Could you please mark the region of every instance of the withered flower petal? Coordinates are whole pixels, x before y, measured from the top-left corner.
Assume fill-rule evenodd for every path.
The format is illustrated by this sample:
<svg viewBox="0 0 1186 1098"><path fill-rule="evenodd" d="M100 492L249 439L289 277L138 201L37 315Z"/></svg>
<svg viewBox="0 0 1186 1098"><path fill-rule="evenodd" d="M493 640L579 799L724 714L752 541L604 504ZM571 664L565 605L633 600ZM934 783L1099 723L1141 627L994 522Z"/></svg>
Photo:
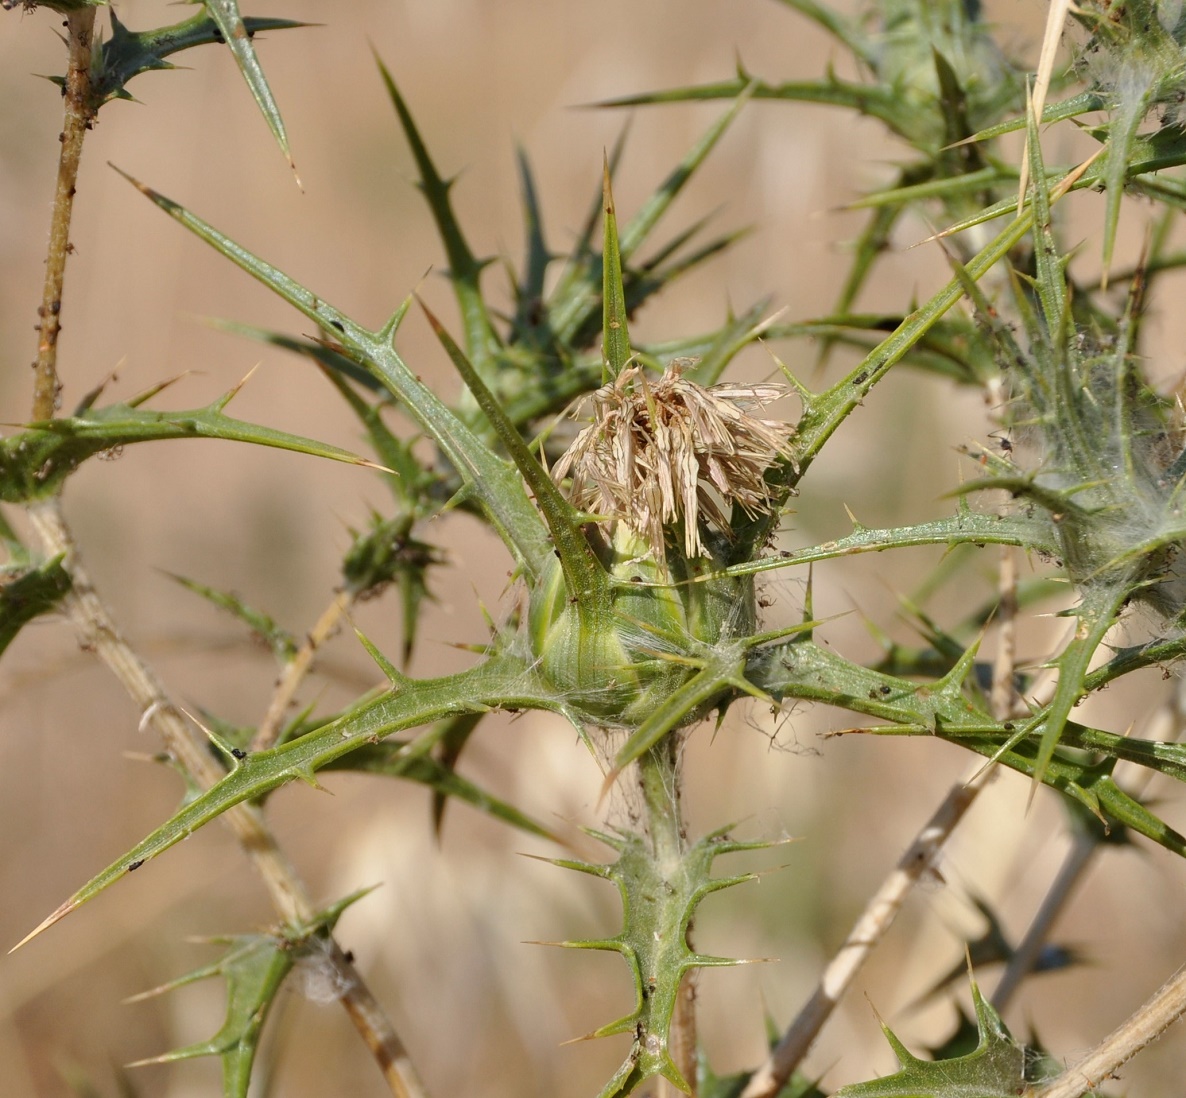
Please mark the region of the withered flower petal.
<svg viewBox="0 0 1186 1098"><path fill-rule="evenodd" d="M729 382L706 387L681 377L687 360L674 360L657 380L650 381L638 365L624 370L615 381L592 393L585 402L592 406L593 422L581 431L551 472L558 484L571 475L570 499L576 507L609 521L621 521L647 542L658 559L666 558L665 527L682 521L683 550L688 558L707 555L701 536L701 522L727 535L733 502L752 515L768 513L774 505L764 474L777 459L790 457L789 441L795 429L788 423L760 418L750 413L786 395L788 387L771 383L744 385Z"/></svg>

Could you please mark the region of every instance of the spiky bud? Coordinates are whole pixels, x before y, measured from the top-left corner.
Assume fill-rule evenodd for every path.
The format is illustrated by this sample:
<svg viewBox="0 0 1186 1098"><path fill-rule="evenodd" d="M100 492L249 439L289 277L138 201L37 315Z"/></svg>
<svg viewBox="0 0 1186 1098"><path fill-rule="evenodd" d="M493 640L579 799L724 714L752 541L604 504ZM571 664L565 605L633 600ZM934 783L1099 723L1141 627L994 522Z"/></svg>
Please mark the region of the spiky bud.
<svg viewBox="0 0 1186 1098"><path fill-rule="evenodd" d="M552 471L557 482L570 475L569 497L577 506L604 521L587 525L585 531L610 581L604 599L593 605L568 590L562 565L556 561L532 595L529 622L532 642L545 674L570 703L601 725L635 728L692 675L705 649L753 631L756 616L752 578L723 575L732 535L730 520L734 503L750 514L768 512L775 506L763 475L776 459L789 456L790 424L757 418L748 411L782 397L785 388L774 384L701 386L680 376L685 363L676 361L657 379L649 382L639 367L632 367L590 397L595 416ZM686 716L685 723L703 716L703 706Z"/></svg>
<svg viewBox="0 0 1186 1098"><path fill-rule="evenodd" d="M531 596L529 622L532 644L544 674L569 703L602 726L635 727L695 672L691 662L704 647L752 631L756 617L752 578L710 575L720 567L711 557L689 560L671 553L665 566L650 551L650 545L621 523L600 554L611 580L607 605L590 613L570 598L559 561L555 562ZM689 721L703 716L703 712L689 714Z"/></svg>

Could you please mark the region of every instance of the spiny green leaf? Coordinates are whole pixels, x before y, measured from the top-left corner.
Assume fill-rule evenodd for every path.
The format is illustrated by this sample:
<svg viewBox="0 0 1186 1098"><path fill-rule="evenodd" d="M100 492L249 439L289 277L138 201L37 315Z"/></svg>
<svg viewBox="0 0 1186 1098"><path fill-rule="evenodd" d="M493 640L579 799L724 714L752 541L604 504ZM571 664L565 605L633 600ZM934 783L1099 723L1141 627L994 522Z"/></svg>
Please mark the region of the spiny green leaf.
<svg viewBox="0 0 1186 1098"><path fill-rule="evenodd" d="M955 205L958 200L1011 184L1015 187L1019 172L1015 166L995 161L985 168L952 176L935 176L929 165L912 165L910 171L904 171L896 184L874 190L848 203L846 209L901 210L906 206L937 198L947 206ZM1053 178L1065 173L1065 169L1048 169ZM984 216L983 203L978 203L977 218ZM1016 209L1016 194L1009 199L1012 211Z"/></svg>
<svg viewBox="0 0 1186 1098"><path fill-rule="evenodd" d="M951 548L961 544L980 546L991 544L1018 545L1044 553L1055 553L1058 547L1050 541L1048 526L1021 515L994 515L962 509L957 515L909 526L884 529L859 529L848 535L811 547L794 550L781 550L778 554L729 567L725 573L733 576L752 575L767 571L869 552L880 552L890 547L897 548L928 545L945 545Z"/></svg>
<svg viewBox="0 0 1186 1098"><path fill-rule="evenodd" d="M650 357L666 363L675 358L691 359L692 363L685 371L683 376L705 387L718 383L725 369L742 349L765 336L768 326L760 321L767 310L767 301L760 301L743 313L735 316L730 313L720 327L702 335L658 345L644 345L639 349L640 358Z"/></svg>
<svg viewBox="0 0 1186 1098"><path fill-rule="evenodd" d="M483 712L455 716L445 721L434 754L434 760L448 773L455 772L458 761L470 739L485 715ZM449 800L443 792L433 791L432 814L434 830L439 839L443 826L444 814Z"/></svg>
<svg viewBox="0 0 1186 1098"><path fill-rule="evenodd" d="M739 89L730 108L715 121L685 157L646 201L635 216L621 229L619 239L623 262L631 259L650 236L656 224L728 130L732 123L752 97L752 89L747 85Z"/></svg>
<svg viewBox="0 0 1186 1098"><path fill-rule="evenodd" d="M853 255L843 287L833 309L833 315L842 316L848 313L872 270L876 259L887 250L893 232L905 210L903 205L893 204L875 209L855 243ZM821 366L827 361L834 339L829 338L821 341L818 362ZM915 181L918 172L907 169L901 173L900 182L903 187ZM923 170L923 174L929 175L929 171Z"/></svg>
<svg viewBox="0 0 1186 1098"><path fill-rule="evenodd" d="M353 464L375 467L373 462L327 444L228 417L222 412L233 392L207 406L193 410L150 411L124 403L88 410L84 414L32 423L19 433L0 439L0 499L15 503L51 496L84 460L97 455L117 456L122 446L145 441L188 438L219 438L285 449Z"/></svg>
<svg viewBox="0 0 1186 1098"><path fill-rule="evenodd" d="M324 374L342 396L363 425L376 456L394 475L385 478L397 501L406 510L421 504L426 483L433 480L412 452L412 445L396 436L384 421L383 410L391 405L384 399L374 403L369 402L356 393L341 372L318 361Z"/></svg>
<svg viewBox="0 0 1186 1098"><path fill-rule="evenodd" d="M561 563L570 595L591 610L605 600L608 589L608 577L596 558L581 528L580 518L528 447L474 367L433 314L423 307L431 326L484 414L534 495Z"/></svg>
<svg viewBox="0 0 1186 1098"><path fill-rule="evenodd" d="M963 296L963 283L956 277L924 304L912 312L892 334L884 340L847 376L830 389L818 395L811 408L799 425L799 441L796 447L801 463L815 454L839 424L851 413L893 366L905 356L921 336ZM968 275L977 280L1000 261L1023 238L1030 227L1030 218L1023 214L1005 228L967 264Z"/></svg>
<svg viewBox="0 0 1186 1098"><path fill-rule="evenodd" d="M963 295L963 282L957 276L943 289L913 312L852 371L828 390L812 395L797 426L797 434L789 441L794 457L766 475L768 482L782 484L788 492L805 473L815 456L835 431L897 363L903 359L915 344ZM1027 211L1002 229L995 239L979 252L967 266L967 274L978 280L998 262L1024 237L1030 226L1030 218ZM772 534L781 512L777 508L773 514L734 524L740 544L761 544Z"/></svg>
<svg viewBox="0 0 1186 1098"><path fill-rule="evenodd" d="M703 665L697 673L663 699L627 739L615 754L613 767L606 779L606 786L610 785L625 768L644 754L670 732L686 724L694 715L706 713L715 704L722 702L731 691L746 689L743 675L744 649L739 645L724 645L703 657Z"/></svg>
<svg viewBox="0 0 1186 1098"><path fill-rule="evenodd" d="M424 600L431 597L427 580L428 569L445 563L444 554L438 547L413 537L413 517L404 513L387 519L373 511L369 528L362 532L351 530L353 541L342 562L342 571L347 590L360 597L372 597L394 582L400 591L403 633L402 655L405 665L410 660L420 618L419 611Z"/></svg>
<svg viewBox="0 0 1186 1098"><path fill-rule="evenodd" d="M453 181L444 179L439 175L411 114L390 73L382 61L376 58L382 79L397 114L420 173L419 188L425 196L446 252L449 265L448 273L461 311L467 353L482 377L490 383L493 357L499 343L480 286L480 275L489 262L476 259L453 212L449 194Z"/></svg>
<svg viewBox="0 0 1186 1098"><path fill-rule="evenodd" d="M1094 815L1106 830L1119 825L1146 837L1179 856L1186 857L1186 839L1161 819L1139 800L1120 787L1111 775L1116 763L1127 756L1150 767L1182 779L1181 759L1167 759L1177 744L1145 744L1150 750L1124 752L1117 750L1109 757L1085 762L1056 752L1042 770L1042 782L1068 796ZM1032 742L1035 733L1041 734L1041 719L1025 728L1026 740L1013 743L1017 736L951 734L948 729L938 729L935 734L964 746L1030 777L1036 774L1038 746ZM1067 747L1107 743L1107 735L1091 730L1076 734L1070 725L1064 727L1063 742Z"/></svg>
<svg viewBox="0 0 1186 1098"><path fill-rule="evenodd" d="M1119 760L1131 761L1178 779L1186 781L1186 758L1180 744L1133 740L1069 723L1064 726L1061 745L1095 753L1086 761L1056 751L1042 771L1042 783L1066 795L1093 815L1105 830L1125 828L1145 836L1173 853L1186 857L1186 839L1115 782L1111 772ZM986 725L979 730L955 713L950 721L937 723L934 728L904 720L901 724L863 730L878 735L934 735L974 751L1028 777L1034 777L1044 719L1041 713L1015 726L1012 721L995 729ZM910 699L907 690L896 693L887 686L884 700L891 705L895 700ZM862 709L854 695L842 703L849 709ZM970 705L966 717L976 718Z"/></svg>
<svg viewBox="0 0 1186 1098"><path fill-rule="evenodd" d="M947 150L951 121L944 112L951 84L969 99L966 114L977 126L1017 106L1018 82L1008 61L1002 57L986 25L976 18L976 8L959 0L922 0L872 5L868 13L873 26L868 29L856 20L849 20L813 0L784 0L837 38L873 78L862 83L841 81L830 70L823 80L779 83L755 79L739 65L736 78L705 85L617 98L604 105L621 106L725 98L737 95L743 85L752 84L755 98L830 104L878 118L891 130L931 158L958 161L968 153L966 149ZM963 79L943 81L942 69ZM961 137L970 126L963 120L957 129Z"/></svg>
<svg viewBox="0 0 1186 1098"><path fill-rule="evenodd" d="M1061 719L1059 738L1064 745L1093 752L1087 762L1053 753L1041 771L1041 782L1078 801L1096 815L1128 827L1181 856L1186 856L1186 840L1115 783L1110 772L1118 760L1132 761L1186 782L1186 749L1179 745L1136 740L1069 723L1053 703L1021 721L997 722L973 696L957 695L865 668L804 637L752 651L746 661L745 678L775 699L792 698L822 702L893 724L863 730L881 735L926 735L949 740L1033 778L1037 771L1047 721ZM1083 679L1072 668L1068 679L1082 690L1093 690L1138 666L1156 666L1160 658L1172 659L1183 654L1184 642L1176 641L1129 651Z"/></svg>
<svg viewBox="0 0 1186 1098"><path fill-rule="evenodd" d="M1014 1041L995 1010L984 1000L974 981L972 991L976 1011L979 1042L975 1050L963 1056L937 1061L919 1059L910 1054L892 1032L883 1024L883 1030L899 1061L901 1070L894 1075L878 1080L846 1086L835 1093L834 1098L1014 1098L1026 1088L1025 1048Z"/></svg>
<svg viewBox="0 0 1186 1098"><path fill-rule="evenodd" d="M810 81L771 83L753 78L746 72L737 77L697 86L634 94L600 101L596 107L625 107L708 100L733 100L749 87L753 98L761 100L771 99L821 104L842 107L880 119L896 130L905 125L900 106L889 91L878 87L844 81L834 77L821 81Z"/></svg>
<svg viewBox="0 0 1186 1098"><path fill-rule="evenodd" d="M949 316L940 320L918 340L902 359L902 365L931 372L963 384L981 387L1000 372L990 348L986 348L966 318ZM904 322L904 316L892 314L843 314L795 323L776 323L762 329L764 339L803 338L815 339L824 343L851 346L867 353L877 342L871 335L891 332Z"/></svg>
<svg viewBox="0 0 1186 1098"><path fill-rule="evenodd" d="M268 1012L281 987L298 960L298 955L270 935L246 935L231 941L229 950L221 961L176 983L188 982L192 979L219 976L225 979L227 988L227 1013L223 1025L213 1037L136 1064L168 1063L208 1056L219 1056L223 1065L223 1093L229 1098L247 1098L253 1062Z"/></svg>
<svg viewBox="0 0 1186 1098"><path fill-rule="evenodd" d="M1036 120L1031 112L1027 129L1030 177L1030 200L1032 204L1038 291L1050 338L1058 338L1062 333L1067 291L1062 264L1055 245L1051 215L1051 196L1042 155L1040 137Z"/></svg>
<svg viewBox="0 0 1186 1098"><path fill-rule="evenodd" d="M329 724L272 749L249 754L219 783L186 805L137 846L97 875L46 919L26 941L100 893L129 872L134 871L234 805L257 798L296 779L307 780L320 769L355 750L390 735L462 713L486 711L498 707L514 710L528 708L557 712L572 720L565 706L525 659L503 654L494 656L466 672L435 679L413 680L397 675L397 685L377 698L364 701ZM441 732L430 729L403 748L407 755L426 754L438 740Z"/></svg>
<svg viewBox="0 0 1186 1098"><path fill-rule="evenodd" d="M1091 661L1108 631L1114 626L1130 592L1121 584L1098 587L1085 591L1075 614L1079 624L1075 635L1054 662L1058 669L1058 680L1054 697L1047 710L1040 747L1034 766L1034 789L1041 782L1073 708L1085 694L1085 683Z"/></svg>
<svg viewBox="0 0 1186 1098"><path fill-rule="evenodd" d="M650 237L656 224L723 136L748 98L744 87L733 98L735 103L704 135L660 185L635 216L619 232L619 245L625 280L629 289L629 265L634 255ZM548 303L548 322L556 337L564 344L580 343L579 335L595 323L600 334L600 317L595 320L602 297L603 281L601 261L591 262L587 246L578 244ZM598 213L602 210L603 188L599 188Z"/></svg>
<svg viewBox="0 0 1186 1098"><path fill-rule="evenodd" d="M251 36L239 11L238 0L199 0L219 30L282 152L291 166L292 160L283 120L251 41Z"/></svg>
<svg viewBox="0 0 1186 1098"><path fill-rule="evenodd" d="M524 148L518 147L516 159L519 172L525 235L525 253L522 277L514 280L516 303L516 313L511 325L512 339L531 340L538 326L538 319L543 311L546 288L545 284L547 269L554 257L544 239L543 216L530 163Z"/></svg>
<svg viewBox="0 0 1186 1098"><path fill-rule="evenodd" d="M92 64L92 77L89 93L94 110L113 99L133 99L125 87L132 78L149 71L171 69L175 67L166 57L190 48L224 41L223 34L208 15L198 15L175 25L134 32L128 30L113 10L110 14L112 38L96 43ZM243 22L249 38L261 31L299 28L310 24L286 19L248 17ZM64 86L64 77L51 77L54 83Z"/></svg>
<svg viewBox="0 0 1186 1098"><path fill-rule="evenodd" d="M63 566L63 557L59 555L35 565L12 567L7 565L0 570L0 654L6 649L24 625L35 618L51 611L71 589L72 583L70 575Z"/></svg>
<svg viewBox="0 0 1186 1098"><path fill-rule="evenodd" d="M272 934L254 934L215 939L229 948L220 960L146 994L154 995L210 977L224 978L227 990L227 1012L223 1024L214 1037L139 1063L167 1063L207 1056L218 1056L222 1059L225 1098L246 1098L251 1080L251 1071L266 1018L285 980L299 963L329 965L325 951L327 938L344 909L367 893L365 889L316 914L308 923L293 927L285 927Z"/></svg>
<svg viewBox="0 0 1186 1098"><path fill-rule="evenodd" d="M627 367L632 356L630 342L625 294L622 278L622 265L616 219L607 159L603 169L603 211L604 225L603 248L603 383L616 380Z"/></svg>
<svg viewBox="0 0 1186 1098"><path fill-rule="evenodd" d="M1186 163L1186 139L1177 127L1170 129L1173 138L1137 140L1133 155L1135 159L1125 167L1125 186L1164 203L1181 207L1186 200L1186 194L1181 183L1168 178L1147 178L1152 174ZM1103 153L1102 148L1094 157L1070 168L1062 167L1047 169L1047 179L1063 178L1063 188L1072 191L1097 188L1105 184L1106 163L1102 165L1097 158ZM987 206L945 228L942 235L948 237L994 220L1017 210L1017 197L1013 196Z"/></svg>
<svg viewBox="0 0 1186 1098"><path fill-rule="evenodd" d="M1046 104L1043 110L1041 121L1043 125L1097 112L1106 108L1106 99L1096 91L1084 91L1058 102ZM982 142L1009 133L1025 129L1027 125L1026 116L1022 114L1013 119L983 128L969 139Z"/></svg>
<svg viewBox="0 0 1186 1098"><path fill-rule="evenodd" d="M388 396L388 391L374 374L351 359L335 350L325 342L297 337L229 320L215 318L208 321L213 327L289 351L311 360L334 374L340 374L369 390Z"/></svg>
<svg viewBox="0 0 1186 1098"><path fill-rule="evenodd" d="M532 578L541 575L552 551L543 522L531 502L514 467L497 455L407 367L392 345L392 338L407 307L403 304L383 329L371 332L280 271L266 263L176 203L126 176L132 183L163 210L322 327L333 330L343 352L372 372L401 401L409 414L430 435L460 476L465 491L486 513L496 531Z"/></svg>
<svg viewBox="0 0 1186 1098"><path fill-rule="evenodd" d="M255 727L233 723L204 706L197 708L196 718L209 737L212 752L226 769L235 764L246 752L256 731ZM191 779L185 783L187 788L184 800L188 802L201 793L201 788ZM167 754L154 755L154 761L168 764L170 760ZM294 724L299 725L309 716L307 712L295 718ZM174 766L180 774L183 768Z"/></svg>
<svg viewBox="0 0 1186 1098"><path fill-rule="evenodd" d="M407 754L407 742L389 742L363 746L331 764L326 769L357 771L405 779L427 786L441 799L453 798L466 803L496 819L534 835L554 839L555 837L546 827L512 805L494 796L427 754Z"/></svg>
<svg viewBox="0 0 1186 1098"><path fill-rule="evenodd" d="M283 629L268 615L254 609L233 593L223 592L183 576L171 573L166 573L172 579L189 590L229 613L247 626L253 634L265 642L282 665L288 662L295 654L300 645L291 633Z"/></svg>
<svg viewBox="0 0 1186 1098"><path fill-rule="evenodd" d="M351 530L353 542L343 559L342 569L348 590L360 596L372 596L394 581L398 588L401 608L404 664L411 659L420 621L420 609L425 600L431 598L427 580L428 569L446 562L442 549L413 535L418 522L440 512L434 490L441 481L436 473L423 467L412 452L412 444L400 439L387 427L382 414L387 402L370 403L357 394L341 373L320 363L326 375L364 425L376 455L395 474L384 477L395 501L395 513L387 518L372 510L369 530L360 532Z"/></svg>

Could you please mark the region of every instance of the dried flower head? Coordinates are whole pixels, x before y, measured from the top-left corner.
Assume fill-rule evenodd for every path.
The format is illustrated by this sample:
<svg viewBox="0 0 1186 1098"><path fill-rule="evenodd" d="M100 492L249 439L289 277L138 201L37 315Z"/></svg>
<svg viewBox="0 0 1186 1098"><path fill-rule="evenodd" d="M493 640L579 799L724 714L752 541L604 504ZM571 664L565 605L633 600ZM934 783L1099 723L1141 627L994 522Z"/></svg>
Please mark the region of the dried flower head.
<svg viewBox="0 0 1186 1098"><path fill-rule="evenodd" d="M620 520L649 544L652 554L665 560L665 527L682 519L684 551L689 558L706 555L700 532L701 520L728 536L733 502L752 515L770 512L773 502L764 474L778 457L790 457L789 439L795 429L786 422L761 419L750 413L786 395L787 386L771 383L748 385L722 383L707 388L680 376L690 359L675 359L653 383L638 365L624 370L615 381L590 395L594 421L580 432L551 472L558 483L571 474L570 499L577 507L610 520Z"/></svg>

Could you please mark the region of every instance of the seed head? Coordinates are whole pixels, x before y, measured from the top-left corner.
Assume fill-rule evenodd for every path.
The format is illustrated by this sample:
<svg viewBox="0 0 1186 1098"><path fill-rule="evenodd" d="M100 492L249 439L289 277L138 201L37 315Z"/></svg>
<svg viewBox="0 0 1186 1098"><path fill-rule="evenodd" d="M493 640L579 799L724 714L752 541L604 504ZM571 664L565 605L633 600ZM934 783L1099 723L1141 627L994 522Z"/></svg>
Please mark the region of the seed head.
<svg viewBox="0 0 1186 1098"><path fill-rule="evenodd" d="M680 376L690 360L675 359L655 382L648 381L641 367L631 367L586 399L593 411L593 422L581 431L551 472L558 483L571 474L570 498L575 506L605 519L621 521L648 543L651 552L661 561L666 559L665 527L682 520L683 549L688 558L708 555L701 537L701 521L728 537L733 503L751 515L768 513L776 506L764 473L779 458L790 458L789 440L795 429L786 422L761 419L750 413L786 395L788 386L771 383L748 385L722 383L707 388Z"/></svg>

